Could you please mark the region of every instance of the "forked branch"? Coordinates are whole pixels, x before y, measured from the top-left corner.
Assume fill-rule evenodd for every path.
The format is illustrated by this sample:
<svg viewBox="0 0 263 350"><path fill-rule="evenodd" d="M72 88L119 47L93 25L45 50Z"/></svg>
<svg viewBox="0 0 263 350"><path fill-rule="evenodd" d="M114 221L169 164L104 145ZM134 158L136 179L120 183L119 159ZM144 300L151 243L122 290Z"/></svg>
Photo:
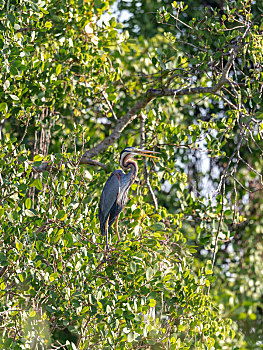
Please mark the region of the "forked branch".
<svg viewBox="0 0 263 350"><path fill-rule="evenodd" d="M123 130L134 120L138 117L142 109L144 109L152 99L169 96L176 98L180 96L200 94L213 94L218 96L218 91L227 83L230 69L236 56L244 44L240 44L232 48L228 61L222 71L222 73L218 83L210 87L204 87L200 86L192 87L188 87L181 89L171 89L167 88L155 89L148 89L145 95L133 105L133 106L122 118L117 121L116 125L111 134L98 144L85 152L79 160L78 164L88 164L103 167L101 168L107 169L107 165L91 159L106 150L111 145L115 143L120 137ZM43 162L40 167L35 167L34 170L40 172L50 169L50 164Z"/></svg>
<svg viewBox="0 0 263 350"><path fill-rule="evenodd" d="M157 89L148 89L148 90L143 98L135 103L135 105L129 110L125 116L120 119L115 128L112 132L110 136L106 137L103 141L84 153L81 160L87 160L96 156L104 151L111 145L120 137L121 133L132 121L138 117L141 110L146 107L151 100L155 98L163 97L168 96L177 97L186 95L203 94L216 94L228 81L228 77L230 69L235 58L237 54L243 46L242 44L232 48L230 56L222 72L222 74L217 84L213 86L209 87L204 87L200 86L196 87L189 87L182 89L171 89L167 88Z"/></svg>

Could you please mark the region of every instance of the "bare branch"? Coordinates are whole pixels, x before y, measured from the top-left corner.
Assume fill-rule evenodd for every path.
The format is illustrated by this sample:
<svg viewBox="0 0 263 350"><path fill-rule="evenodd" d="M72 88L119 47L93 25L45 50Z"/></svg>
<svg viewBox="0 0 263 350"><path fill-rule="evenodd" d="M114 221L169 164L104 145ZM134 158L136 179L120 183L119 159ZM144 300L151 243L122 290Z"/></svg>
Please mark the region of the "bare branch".
<svg viewBox="0 0 263 350"><path fill-rule="evenodd" d="M215 93L216 96L218 96L223 99L223 101L227 103L228 105L234 109L238 110L238 107L236 106L224 96L219 93Z"/></svg>
<svg viewBox="0 0 263 350"><path fill-rule="evenodd" d="M122 132L128 124L130 124L133 120L137 118L138 114L141 110L141 109L145 108L147 104L151 101L153 97L150 96L149 97L147 93L141 100L137 101L133 107L127 112L125 116L120 119L110 136L106 137L103 141L91 149L85 152L82 158L89 159L95 156L96 156L105 150L112 144L120 137Z"/></svg>
<svg viewBox="0 0 263 350"><path fill-rule="evenodd" d="M33 171L37 172L38 173L45 172L43 171L48 171L54 167L52 163L46 162L41 162L43 163L39 166L38 167L32 166Z"/></svg>
<svg viewBox="0 0 263 350"><path fill-rule="evenodd" d="M146 157L143 157L144 165L144 173L146 184L148 188L152 198L154 204L155 210L156 212L158 209L158 204L157 199L151 186L149 179L149 175L147 167L147 161ZM140 119L140 130L141 144L141 148L144 148L145 146L145 118L143 114L141 112Z"/></svg>
<svg viewBox="0 0 263 350"><path fill-rule="evenodd" d="M103 96L111 112L113 117L114 117L115 120L118 120L118 118L117 118L115 113L109 101L105 92L103 90L102 92Z"/></svg>
<svg viewBox="0 0 263 350"><path fill-rule="evenodd" d="M216 85L209 87L204 87L200 86L196 87L189 87L182 89L165 89L167 88L159 89L149 89L147 93L149 94L147 95L153 97L151 98L159 97L170 96L174 97L186 95L199 94L205 93L218 95L217 92L218 91L227 83L228 83L228 75L231 67L236 56L238 52L243 46L244 45L240 45L235 47L232 51L230 56L222 72L221 78L220 79Z"/></svg>
<svg viewBox="0 0 263 350"><path fill-rule="evenodd" d="M45 171L49 171L53 169L56 170L58 170L56 165L55 167L54 164L49 162L42 162L42 163L40 166L36 167L32 167L33 171L38 172L36 173L41 173ZM78 164L87 164L89 165L102 167L103 169L107 170L107 165L96 160L88 159L84 157L81 157L80 162L79 160ZM63 162L64 165L67 166L67 162Z"/></svg>
<svg viewBox="0 0 263 350"><path fill-rule="evenodd" d="M5 266L1 268L0 273L0 277L2 277L5 273L8 267L9 266Z"/></svg>
<svg viewBox="0 0 263 350"><path fill-rule="evenodd" d="M83 155L80 160L79 164L87 164L95 166L98 166L104 168L106 171L108 167L107 166L107 165L96 160L86 159Z"/></svg>
<svg viewBox="0 0 263 350"><path fill-rule="evenodd" d="M15 147L14 149L7 154L4 158L5 159L9 157L14 151L18 149L18 148L21 144L23 141L26 135L30 119L30 117L28 117L25 127L25 129L22 137L20 141Z"/></svg>

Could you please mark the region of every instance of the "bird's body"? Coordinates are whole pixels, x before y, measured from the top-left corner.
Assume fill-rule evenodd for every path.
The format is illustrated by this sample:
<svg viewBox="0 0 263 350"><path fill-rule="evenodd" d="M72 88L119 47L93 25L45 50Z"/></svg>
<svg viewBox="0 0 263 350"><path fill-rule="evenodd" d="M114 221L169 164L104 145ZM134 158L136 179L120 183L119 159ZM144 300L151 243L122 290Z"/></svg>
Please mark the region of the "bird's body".
<svg viewBox="0 0 263 350"><path fill-rule="evenodd" d="M117 223L118 225L118 217L123 208L126 206L128 199L128 193L131 186L134 182L136 178L138 170L137 164L132 156L141 154L145 156L157 158L146 153L154 153L156 152L140 150L133 147L128 147L122 151L120 157L120 164L124 170L130 170L127 174L120 169L116 170L111 174L104 187L101 196L99 206L99 216L101 233L106 236L106 246L108 251L108 230L116 219L116 232L119 239Z"/></svg>
<svg viewBox="0 0 263 350"><path fill-rule="evenodd" d="M108 218L108 228L110 228L122 210L126 206L128 199L128 192L130 187L134 181L135 177L134 179L130 178L130 173L126 174L121 170L119 169L113 172L107 181L102 192L99 207L99 213L101 233L105 236L105 224ZM109 211L104 212L103 208L109 207ZM122 192L122 196L118 195ZM108 196L110 192L111 196Z"/></svg>

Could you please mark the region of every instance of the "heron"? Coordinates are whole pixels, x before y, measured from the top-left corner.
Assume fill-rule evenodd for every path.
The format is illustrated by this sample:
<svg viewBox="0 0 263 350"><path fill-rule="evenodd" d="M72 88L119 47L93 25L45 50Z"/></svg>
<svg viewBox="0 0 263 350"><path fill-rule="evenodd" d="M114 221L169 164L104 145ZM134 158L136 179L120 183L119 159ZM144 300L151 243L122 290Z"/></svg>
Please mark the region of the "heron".
<svg viewBox="0 0 263 350"><path fill-rule="evenodd" d="M115 221L115 229L119 242L120 240L118 229L118 221L120 213L126 205L128 200L128 193L131 186L135 181L138 170L138 166L133 157L141 155L145 157L156 158L159 158L151 154L159 153L153 151L145 150L133 147L126 147L120 154L119 165L125 170L130 170L127 174L120 169L115 170L108 179L102 191L99 206L99 215L100 227L102 235L106 236L106 251L108 251L108 231Z"/></svg>

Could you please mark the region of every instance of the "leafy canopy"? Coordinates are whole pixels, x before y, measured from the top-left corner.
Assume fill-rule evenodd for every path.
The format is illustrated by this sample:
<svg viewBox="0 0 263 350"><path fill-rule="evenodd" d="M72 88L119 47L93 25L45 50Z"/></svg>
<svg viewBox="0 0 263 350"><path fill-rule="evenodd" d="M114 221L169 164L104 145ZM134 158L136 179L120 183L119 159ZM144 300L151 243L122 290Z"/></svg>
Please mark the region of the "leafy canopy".
<svg viewBox="0 0 263 350"><path fill-rule="evenodd" d="M154 8L156 23L139 22L142 28L136 32L135 17L125 23L125 31L113 17L108 21L106 13L111 11L112 1L36 1L2 1L0 8L1 112L0 147L0 240L0 297L1 337L0 348L5 349L150 349L233 349L258 344L260 329L254 339L248 334L246 321L260 322L262 317L261 205L262 101L262 24L257 6L243 1L205 8L199 2L194 10L181 2L161 8ZM139 177L132 186L130 200L120 218L121 242L111 233L111 252L105 257L105 242L99 231L97 212L100 193L110 172L118 167L118 154L125 146L140 145L161 151L160 159L156 164L139 161ZM159 205L158 209L153 205L155 196Z"/></svg>

